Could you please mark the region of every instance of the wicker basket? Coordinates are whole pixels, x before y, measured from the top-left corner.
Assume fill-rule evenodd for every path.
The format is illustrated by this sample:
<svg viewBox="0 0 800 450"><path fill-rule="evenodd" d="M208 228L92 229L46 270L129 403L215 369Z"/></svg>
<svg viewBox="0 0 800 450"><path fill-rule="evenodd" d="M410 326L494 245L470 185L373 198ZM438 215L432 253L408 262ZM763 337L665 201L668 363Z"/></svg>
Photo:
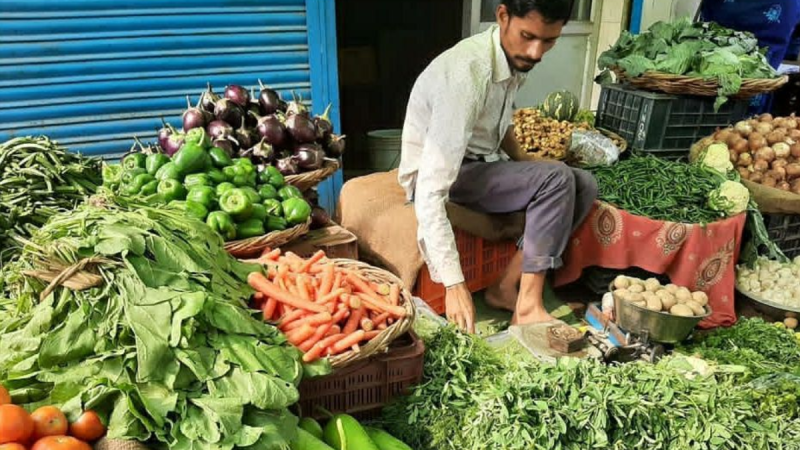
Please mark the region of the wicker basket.
<svg viewBox="0 0 800 450"><path fill-rule="evenodd" d="M339 268L357 271L362 278L378 284L396 284L401 287L400 298L400 304L406 309L406 316L398 320L364 345L361 346L359 353L351 350L341 354L330 357L331 366L335 369L341 368L374 355L386 352L390 343L408 331L412 326L416 311L410 292L406 289L401 280L389 272L359 261L344 259L333 259L333 263Z"/></svg>
<svg viewBox="0 0 800 450"><path fill-rule="evenodd" d="M310 229L311 221L309 217L306 223L281 231L274 231L258 237L228 242L225 245L226 251L233 256L239 258L245 258L254 256L261 253L265 248L275 248L290 242L306 234Z"/></svg>
<svg viewBox="0 0 800 450"><path fill-rule="evenodd" d="M323 167L320 169L299 174L287 176L285 180L287 184L297 187L301 191L305 191L314 187L335 173L340 167L338 160L326 158Z"/></svg>
<svg viewBox="0 0 800 450"><path fill-rule="evenodd" d="M650 71L638 77L629 77L621 70L615 67L614 72L620 82L625 82L639 89L663 92L675 95L686 95L716 97L718 93L719 85L716 79L708 79L663 73ZM731 97L738 98L749 98L764 93L775 91L788 82L788 75L777 78L769 79L744 79L738 92Z"/></svg>
<svg viewBox="0 0 800 450"><path fill-rule="evenodd" d="M600 128L596 129L605 136L619 143L617 145L620 154L624 153L628 149L628 144L626 140L619 135L613 132L606 129Z"/></svg>

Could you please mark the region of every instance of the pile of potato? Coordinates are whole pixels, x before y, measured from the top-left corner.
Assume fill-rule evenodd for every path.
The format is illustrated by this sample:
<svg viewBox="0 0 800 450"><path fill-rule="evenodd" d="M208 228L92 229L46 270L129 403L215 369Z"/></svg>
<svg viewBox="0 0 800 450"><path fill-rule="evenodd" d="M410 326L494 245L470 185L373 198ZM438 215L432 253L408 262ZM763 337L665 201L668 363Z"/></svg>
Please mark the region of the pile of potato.
<svg viewBox="0 0 800 450"><path fill-rule="evenodd" d="M676 316L691 317L705 315L708 302L707 294L701 291L691 292L688 288L670 284L663 286L655 277L644 280L620 275L613 282L613 294L622 300L653 311L668 313Z"/></svg>
<svg viewBox="0 0 800 450"><path fill-rule="evenodd" d="M592 128L586 121L577 124L567 121L558 121L554 119L544 117L537 108L525 108L515 111L514 116L515 135L522 148L528 153L542 158L555 159L562 159L566 157L570 146L572 133L575 129L588 130Z"/></svg>

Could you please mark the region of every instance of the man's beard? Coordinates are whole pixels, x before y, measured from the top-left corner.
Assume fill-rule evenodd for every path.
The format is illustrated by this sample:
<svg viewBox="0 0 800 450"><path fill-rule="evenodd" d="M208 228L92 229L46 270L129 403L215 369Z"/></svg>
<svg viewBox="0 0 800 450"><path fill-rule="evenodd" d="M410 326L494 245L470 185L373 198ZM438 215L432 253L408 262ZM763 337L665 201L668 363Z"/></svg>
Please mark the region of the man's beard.
<svg viewBox="0 0 800 450"><path fill-rule="evenodd" d="M512 65L516 71L523 72L523 73L528 72L534 68L541 60L534 60L520 56L516 56L511 59Z"/></svg>

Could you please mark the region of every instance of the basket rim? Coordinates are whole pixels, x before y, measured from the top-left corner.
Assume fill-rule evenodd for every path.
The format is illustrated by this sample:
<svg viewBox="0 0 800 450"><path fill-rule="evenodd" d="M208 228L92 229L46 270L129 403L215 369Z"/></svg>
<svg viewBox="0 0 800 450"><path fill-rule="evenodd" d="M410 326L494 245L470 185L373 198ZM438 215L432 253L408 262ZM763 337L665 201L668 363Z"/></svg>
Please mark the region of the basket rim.
<svg viewBox="0 0 800 450"><path fill-rule="evenodd" d="M331 176L338 171L341 167L339 159L329 158L324 159L323 167L312 171L286 176L285 179L286 184L304 188L303 191L320 183Z"/></svg>
<svg viewBox="0 0 800 450"><path fill-rule="evenodd" d="M611 68L620 81L626 81L640 88L645 87L663 92L675 94L671 91L676 87L671 85L681 83L683 92L691 86L698 90L690 92L684 92L685 95L706 96L718 96L719 82L714 78L706 78L672 74L650 70L636 77L628 76L624 70L616 66ZM789 77L785 74L774 78L743 78L739 91L729 96L734 98L742 96L749 97L777 90L789 81ZM702 94L697 92L702 90Z"/></svg>
<svg viewBox="0 0 800 450"><path fill-rule="evenodd" d="M310 230L311 222L311 218L308 218L305 223L299 224L285 230L275 231L270 232L264 235L245 239L230 241L225 243L225 250L229 252L243 253L252 252L257 252L269 246L279 246L306 234Z"/></svg>
<svg viewBox="0 0 800 450"><path fill-rule="evenodd" d="M784 311L789 312L800 313L800 307L794 307L783 305L773 302L753 293L752 292L741 287L740 283L736 280L734 285L736 290L737 291L749 299L758 303Z"/></svg>

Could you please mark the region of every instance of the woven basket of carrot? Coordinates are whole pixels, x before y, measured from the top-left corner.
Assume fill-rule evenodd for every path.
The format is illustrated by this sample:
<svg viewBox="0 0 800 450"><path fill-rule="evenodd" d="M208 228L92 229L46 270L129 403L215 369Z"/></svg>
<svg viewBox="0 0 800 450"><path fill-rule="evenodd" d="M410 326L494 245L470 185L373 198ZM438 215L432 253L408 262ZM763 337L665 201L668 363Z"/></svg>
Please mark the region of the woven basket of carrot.
<svg viewBox="0 0 800 450"><path fill-rule="evenodd" d="M254 273L247 280L255 292L254 303L263 313L264 320L274 323L285 335L288 341L304 353L303 360L308 363L327 356L334 370L386 351L391 342L409 330L414 320L415 311L411 295L399 279L389 272L358 261L343 259L328 259L322 250L306 260L290 252L284 254L278 249L264 253L259 259L248 261L263 264L266 268L266 274Z"/></svg>

